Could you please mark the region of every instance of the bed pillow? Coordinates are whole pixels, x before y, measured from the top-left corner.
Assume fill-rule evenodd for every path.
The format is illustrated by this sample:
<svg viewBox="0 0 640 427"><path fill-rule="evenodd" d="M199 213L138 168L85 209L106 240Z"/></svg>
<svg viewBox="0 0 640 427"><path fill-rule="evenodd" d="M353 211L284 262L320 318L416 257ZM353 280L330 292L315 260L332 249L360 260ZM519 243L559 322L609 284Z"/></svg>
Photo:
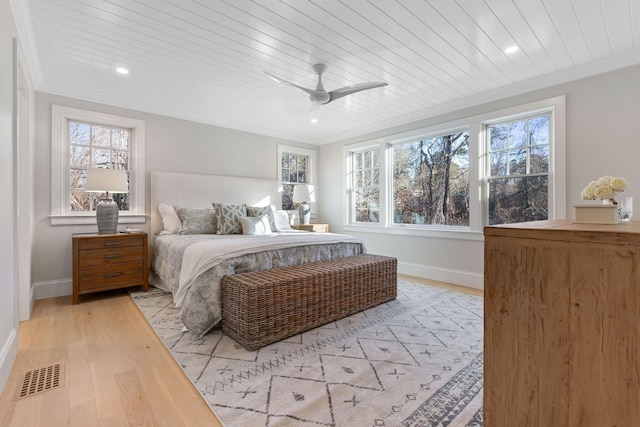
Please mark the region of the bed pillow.
<svg viewBox="0 0 640 427"><path fill-rule="evenodd" d="M221 222L220 219L222 215L221 212L221 203L219 203L213 202L212 204L214 212L214 215L216 219L216 229L215 234L221 234L221 230L220 226Z"/></svg>
<svg viewBox="0 0 640 427"><path fill-rule="evenodd" d="M181 221L181 229L179 234L216 234L216 223L214 211L213 209L202 209L179 207L174 207Z"/></svg>
<svg viewBox="0 0 640 427"><path fill-rule="evenodd" d="M288 212L283 210L277 210L273 212L274 221L277 231L286 230L292 230L290 225Z"/></svg>
<svg viewBox="0 0 640 427"><path fill-rule="evenodd" d="M239 218L242 230L242 235L268 235L272 234L271 227L269 223L267 215L263 215L259 217L251 217L253 216Z"/></svg>
<svg viewBox="0 0 640 427"><path fill-rule="evenodd" d="M266 216L272 232L278 231L278 228L276 226L272 207L270 206L259 207L247 206L246 208L248 217L257 217Z"/></svg>
<svg viewBox="0 0 640 427"><path fill-rule="evenodd" d="M162 220L163 226L163 231L160 232L160 235L171 234L176 234L180 232L181 228L181 221L173 206L168 205L161 202L158 206L158 210L160 214Z"/></svg>
<svg viewBox="0 0 640 427"><path fill-rule="evenodd" d="M242 234L242 228L239 219L247 216L247 213L245 205L226 204L222 203L220 206L220 216L218 216L218 228L217 233L225 235L232 234Z"/></svg>

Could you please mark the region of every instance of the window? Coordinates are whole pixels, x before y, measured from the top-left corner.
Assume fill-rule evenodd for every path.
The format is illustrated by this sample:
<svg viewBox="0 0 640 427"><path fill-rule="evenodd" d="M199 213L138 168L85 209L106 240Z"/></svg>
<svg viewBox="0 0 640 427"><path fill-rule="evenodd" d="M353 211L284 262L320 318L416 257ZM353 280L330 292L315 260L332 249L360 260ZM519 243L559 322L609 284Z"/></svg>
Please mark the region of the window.
<svg viewBox="0 0 640 427"><path fill-rule="evenodd" d="M298 204L293 202L292 199L294 186L298 184L306 184L313 185L315 180L315 151L294 147L280 145L278 148L278 155L279 161L278 172L279 180L282 191L282 209L287 210L294 210L298 208ZM314 207L312 202L312 212Z"/></svg>
<svg viewBox="0 0 640 427"><path fill-rule="evenodd" d="M392 144L393 172L393 224L403 224L461 225L469 226L469 134L466 130L396 144Z"/></svg>
<svg viewBox="0 0 640 427"><path fill-rule="evenodd" d="M487 142L488 162L488 224L499 224L549 219L549 191L550 129L550 112L532 117L513 119L508 121L486 125L485 138Z"/></svg>
<svg viewBox="0 0 640 427"><path fill-rule="evenodd" d="M361 230L367 226L371 232L481 240L483 225L561 218L566 215L565 160L565 98L560 96L498 111L485 113L399 134L345 146L346 204L346 230Z"/></svg>
<svg viewBox="0 0 640 427"><path fill-rule="evenodd" d="M87 168L121 169L129 172L130 144L132 130L70 120L68 124L69 158L69 206L66 207L72 211L94 211L100 196L98 193L88 193L84 191L87 172ZM112 197L121 210L129 211L129 200L128 193L113 193Z"/></svg>
<svg viewBox="0 0 640 427"><path fill-rule="evenodd" d="M378 223L380 220L380 214L379 210L380 202L380 197L379 148L374 148L354 152L352 156L352 176L353 181L352 188L354 200L353 208L354 208L353 216L356 222L367 222Z"/></svg>
<svg viewBox="0 0 640 427"><path fill-rule="evenodd" d="M144 121L124 117L53 105L52 110L52 203L51 224L95 224L95 207L98 194L83 192L87 168L98 167L127 170L129 181L129 193L112 195L120 207L120 223L144 222L145 190L145 172L144 163L145 141L145 126Z"/></svg>

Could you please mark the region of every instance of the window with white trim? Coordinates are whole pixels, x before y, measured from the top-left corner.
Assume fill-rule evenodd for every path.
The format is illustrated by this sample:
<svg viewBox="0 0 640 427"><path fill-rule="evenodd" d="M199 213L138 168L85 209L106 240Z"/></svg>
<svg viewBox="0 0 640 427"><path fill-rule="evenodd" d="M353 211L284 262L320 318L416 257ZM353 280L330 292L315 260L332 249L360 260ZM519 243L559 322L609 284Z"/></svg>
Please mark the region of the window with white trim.
<svg viewBox="0 0 640 427"><path fill-rule="evenodd" d="M99 194L84 192L84 186L87 168L126 169L129 181L129 193L112 195L120 208L120 223L144 222L145 190L144 148L145 144L145 122L140 120L124 117L54 105L52 109L52 203L51 224L87 224L95 222L94 213Z"/></svg>
<svg viewBox="0 0 640 427"><path fill-rule="evenodd" d="M85 184L88 168L100 168L125 170L129 176L130 141L132 129L106 126L72 120L68 120L69 160L69 186L67 190L69 194L69 204L68 208L72 211L89 211L94 210L101 197L98 193L85 192ZM129 193L113 193L112 197L122 211L129 211Z"/></svg>
<svg viewBox="0 0 640 427"><path fill-rule="evenodd" d="M566 215L565 124L565 97L561 96L488 113L386 137L345 146L346 168L346 227L370 227L385 233L410 234L419 233L441 237L461 238L460 231L467 231L481 237L483 225L561 218ZM379 172L378 193L369 190L365 176L366 170L363 153L378 151Z"/></svg>
<svg viewBox="0 0 640 427"><path fill-rule="evenodd" d="M488 188L488 221L490 225L549 219L549 173L551 126L551 111L529 117L523 116L485 125L485 139L487 143L488 174L487 178Z"/></svg>
<svg viewBox="0 0 640 427"><path fill-rule="evenodd" d="M392 160L393 224L411 224L469 226L469 132L465 130L448 132L397 143L391 145Z"/></svg>
<svg viewBox="0 0 640 427"><path fill-rule="evenodd" d="M278 176L282 197L282 205L281 209L293 211L299 209L299 204L292 201L294 187L298 184L303 184L314 185L315 179L315 164L316 152L313 150L309 150L297 147L278 145ZM312 212L315 211L315 203L311 203Z"/></svg>

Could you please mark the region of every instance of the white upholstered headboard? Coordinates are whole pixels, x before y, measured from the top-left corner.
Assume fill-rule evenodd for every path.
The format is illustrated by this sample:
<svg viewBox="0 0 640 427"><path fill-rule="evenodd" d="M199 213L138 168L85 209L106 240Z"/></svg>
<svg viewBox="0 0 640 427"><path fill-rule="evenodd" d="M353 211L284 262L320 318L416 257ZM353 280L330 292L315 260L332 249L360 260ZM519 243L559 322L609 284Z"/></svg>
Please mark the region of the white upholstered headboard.
<svg viewBox="0 0 640 427"><path fill-rule="evenodd" d="M250 206L258 206L275 205L279 210L281 206L281 196L277 180L221 176L215 175L157 171L153 171L150 176L151 192L150 198L151 208L150 235L154 236L164 229L158 210L158 205L162 203L170 205L198 208L212 208L212 202L239 204L244 203Z"/></svg>

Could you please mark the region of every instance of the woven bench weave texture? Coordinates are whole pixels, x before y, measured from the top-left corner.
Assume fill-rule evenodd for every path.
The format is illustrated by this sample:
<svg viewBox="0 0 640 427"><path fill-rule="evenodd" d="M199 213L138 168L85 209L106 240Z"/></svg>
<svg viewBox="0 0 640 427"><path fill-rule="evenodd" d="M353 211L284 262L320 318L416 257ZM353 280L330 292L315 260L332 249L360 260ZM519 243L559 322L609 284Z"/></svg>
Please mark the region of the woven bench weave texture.
<svg viewBox="0 0 640 427"><path fill-rule="evenodd" d="M222 280L222 331L251 351L293 335L342 318L397 298L397 259L379 255L365 254L325 261L225 276Z"/></svg>

